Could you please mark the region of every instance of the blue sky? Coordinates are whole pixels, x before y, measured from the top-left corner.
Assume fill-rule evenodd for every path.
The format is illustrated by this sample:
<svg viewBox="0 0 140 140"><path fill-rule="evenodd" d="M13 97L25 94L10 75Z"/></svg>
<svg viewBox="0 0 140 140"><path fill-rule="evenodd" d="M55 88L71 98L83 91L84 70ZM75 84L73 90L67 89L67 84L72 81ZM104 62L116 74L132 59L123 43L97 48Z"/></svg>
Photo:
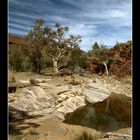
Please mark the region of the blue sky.
<svg viewBox="0 0 140 140"><path fill-rule="evenodd" d="M37 18L42 18L45 20L45 24L53 27L55 23L59 23L63 26L68 26L70 30L68 34L78 34L82 36L82 41L80 45L83 50L87 50L91 49L91 45L96 41L105 45L112 47L118 42L124 42L128 40L132 40L132 0L9 0L8 25L9 29L9 33L20 35L26 35Z"/></svg>

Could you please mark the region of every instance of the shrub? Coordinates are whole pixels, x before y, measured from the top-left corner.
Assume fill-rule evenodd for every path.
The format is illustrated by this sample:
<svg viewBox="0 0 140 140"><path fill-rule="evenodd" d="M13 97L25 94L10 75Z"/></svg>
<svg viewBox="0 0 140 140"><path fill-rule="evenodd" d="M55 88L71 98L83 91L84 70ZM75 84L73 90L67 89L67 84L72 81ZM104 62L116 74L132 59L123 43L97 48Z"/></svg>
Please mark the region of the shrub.
<svg viewBox="0 0 140 140"><path fill-rule="evenodd" d="M38 81L34 79L30 79L29 81L31 85L37 85Z"/></svg>
<svg viewBox="0 0 140 140"><path fill-rule="evenodd" d="M16 72L23 71L23 65L22 64L24 57L22 50L22 47L20 46L14 45L16 46L10 46L9 49L9 65L12 69L18 71Z"/></svg>
<svg viewBox="0 0 140 140"><path fill-rule="evenodd" d="M17 82L16 81L16 80L14 76L9 76L8 82L12 84Z"/></svg>
<svg viewBox="0 0 140 140"><path fill-rule="evenodd" d="M16 81L15 77L12 76L10 81L12 82L10 83L15 83Z"/></svg>

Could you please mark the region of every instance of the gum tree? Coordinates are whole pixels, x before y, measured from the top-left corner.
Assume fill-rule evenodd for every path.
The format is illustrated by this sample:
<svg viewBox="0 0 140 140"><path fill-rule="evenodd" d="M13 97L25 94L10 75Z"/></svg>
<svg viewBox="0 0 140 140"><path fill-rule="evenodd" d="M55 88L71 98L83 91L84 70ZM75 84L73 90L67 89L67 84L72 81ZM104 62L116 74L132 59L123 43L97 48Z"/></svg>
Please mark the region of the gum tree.
<svg viewBox="0 0 140 140"><path fill-rule="evenodd" d="M46 27L45 30L45 34L47 42L46 49L48 53L48 54L51 58L53 63L54 71L56 73L60 72L58 70L58 63L59 59L65 56L67 52L67 48L69 47L73 47L78 46L79 42L80 44L81 39L79 38L81 38L78 34L77 36L71 35L67 38L66 39L66 34L69 30L69 28L67 27L62 27L60 24L56 23L55 28L53 31L50 27Z"/></svg>
<svg viewBox="0 0 140 140"><path fill-rule="evenodd" d="M27 37L26 35L26 39L27 43L26 42L27 48L27 53L29 56L30 60L32 64L32 70L38 73L40 73L41 67L42 69L42 65L41 61L42 55L41 51L43 48L44 43L45 43L44 37L43 24L46 22L42 19L37 19L33 26L32 25L32 30L28 32Z"/></svg>
<svg viewBox="0 0 140 140"><path fill-rule="evenodd" d="M41 51L45 49L47 55L52 59L54 70L55 73L58 73L58 62L67 52L67 48L69 47L73 47L78 46L78 45L81 41L80 37L78 34L77 36L71 35L68 37L65 36L68 34L66 34L69 30L69 28L65 26L63 28L60 24L56 23L54 27L54 28L44 25L44 23L45 23L43 19L37 19L34 25L33 24L33 29L28 33L27 37L26 37L28 41L28 45L30 48L29 54L30 56L33 67L36 72L40 72L41 68L41 61L43 56Z"/></svg>

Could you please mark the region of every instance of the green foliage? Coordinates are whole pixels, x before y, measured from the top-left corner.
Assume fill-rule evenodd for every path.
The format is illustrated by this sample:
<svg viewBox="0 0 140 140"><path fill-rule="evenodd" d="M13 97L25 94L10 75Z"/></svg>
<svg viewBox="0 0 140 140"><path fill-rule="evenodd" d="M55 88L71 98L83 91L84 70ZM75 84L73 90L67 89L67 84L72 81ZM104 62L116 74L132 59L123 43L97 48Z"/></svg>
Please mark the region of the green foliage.
<svg viewBox="0 0 140 140"><path fill-rule="evenodd" d="M77 46L80 36L76 36L72 35L68 38L65 37L67 32L69 31L69 28L67 27L63 27L59 24L57 22L54 29L53 29L48 26L45 26L44 23L45 23L43 19L38 19L33 26L33 28L28 34L26 38L28 42L28 44L26 45L30 46L29 56L32 63L32 70L36 72L40 72L41 68L48 65L51 66L50 61L50 59L46 60L44 59L49 57L53 60L51 61L55 64L57 69L57 63L55 63L57 61L66 54L67 47L69 46L73 47ZM45 64L46 62L46 65Z"/></svg>
<svg viewBox="0 0 140 140"><path fill-rule="evenodd" d="M91 53L92 54L92 58L97 60L98 62L102 63L103 61L107 61L108 59L108 54L109 50L108 47L107 49L105 45L101 45L99 46L95 41L95 43L92 48Z"/></svg>
<svg viewBox="0 0 140 140"><path fill-rule="evenodd" d="M22 52L22 47L20 46L13 46L15 47L11 46L14 48L10 48L9 59L9 67L12 68L12 69L18 71L16 72L20 71L23 71L23 67L22 63L24 56Z"/></svg>
<svg viewBox="0 0 140 140"><path fill-rule="evenodd" d="M34 72L40 73L41 69L47 67L54 66L54 63L56 64L56 69L58 64L54 62L61 60L60 59L68 54L67 49L67 48L71 47L71 48L79 46L79 44L81 41L81 36L77 35L70 35L70 36L66 38L66 34L69 30L69 28L67 27L63 27L59 24L57 22L54 28L45 25L45 21L42 19L37 19L33 25L31 31L29 31L25 38L22 39L22 45L17 41L18 42L16 45L16 39L12 37L14 42L10 39L9 46L10 44L9 59L9 67L17 71L28 71L32 70Z"/></svg>
<svg viewBox="0 0 140 140"><path fill-rule="evenodd" d="M27 51L27 52L29 55L30 61L32 65L32 71L39 73L40 73L40 71L42 67L42 55L41 50L43 49L43 45L45 41L44 37L44 33L43 28L44 20L42 19L37 19L33 26L32 26L33 28L28 34L26 37L27 44L26 44L28 48Z"/></svg>
<svg viewBox="0 0 140 140"><path fill-rule="evenodd" d="M99 49L100 48L97 42L96 42L92 45L92 49L93 51Z"/></svg>
<svg viewBox="0 0 140 140"><path fill-rule="evenodd" d="M70 48L71 47L78 48L79 46L80 41L81 43L81 36L80 35L74 36L75 35L70 35L70 38L68 40Z"/></svg>
<svg viewBox="0 0 140 140"><path fill-rule="evenodd" d="M71 53L70 59L71 61L71 65L73 65L74 66L79 64L81 55L81 51L79 47L77 47L73 49Z"/></svg>
<svg viewBox="0 0 140 140"><path fill-rule="evenodd" d="M76 47L72 49L70 57L70 65L72 66L76 66L77 65L81 67L82 68L86 69L89 65L89 63L86 53L79 48L80 47Z"/></svg>
<svg viewBox="0 0 140 140"><path fill-rule="evenodd" d="M50 26L45 25L45 21L42 19L37 19L33 25L31 31L29 31L29 32L25 38L17 37L17 38L13 36L9 38L9 68L16 71L33 71L39 73L40 73L41 69L43 69L47 67L53 67L54 65L54 61L58 63L58 67L64 66L67 68L73 68L76 66L78 66L85 69L89 68L91 63L94 60L98 60L95 62L101 63L105 62L107 64L108 60L112 59L114 67L113 69L111 66L111 70L115 73L115 71L117 71L116 73L120 73L120 75L125 75L125 70L126 68L126 73L130 73L131 71L131 52L132 41L128 41L125 43L118 43L114 46L115 47L110 49L105 46L106 45L99 44L96 42L91 46L92 48L88 53L81 50L79 45L81 41L81 36L79 35L68 35L69 28L64 26L64 27L57 23L55 24L54 28L48 27ZM115 62L119 60L120 60L123 65L120 66L122 67L117 67L115 63Z"/></svg>
<svg viewBox="0 0 140 140"><path fill-rule="evenodd" d="M85 69L89 68L90 62L87 57L86 55L82 55L82 57L80 57L79 65L80 67Z"/></svg>

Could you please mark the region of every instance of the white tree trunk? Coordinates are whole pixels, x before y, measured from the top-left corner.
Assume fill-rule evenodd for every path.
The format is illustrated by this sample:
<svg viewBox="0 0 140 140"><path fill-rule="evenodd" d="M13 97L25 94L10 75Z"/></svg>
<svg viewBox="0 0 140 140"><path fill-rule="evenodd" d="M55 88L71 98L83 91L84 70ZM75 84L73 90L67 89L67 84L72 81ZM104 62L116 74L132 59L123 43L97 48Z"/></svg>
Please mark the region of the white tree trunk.
<svg viewBox="0 0 140 140"><path fill-rule="evenodd" d="M103 63L105 67L106 72L107 76L109 74L108 70L107 65L104 61Z"/></svg>
<svg viewBox="0 0 140 140"><path fill-rule="evenodd" d="M52 57L53 61L54 71L56 73L60 72L58 70L57 60L58 61L57 59L53 58Z"/></svg>

